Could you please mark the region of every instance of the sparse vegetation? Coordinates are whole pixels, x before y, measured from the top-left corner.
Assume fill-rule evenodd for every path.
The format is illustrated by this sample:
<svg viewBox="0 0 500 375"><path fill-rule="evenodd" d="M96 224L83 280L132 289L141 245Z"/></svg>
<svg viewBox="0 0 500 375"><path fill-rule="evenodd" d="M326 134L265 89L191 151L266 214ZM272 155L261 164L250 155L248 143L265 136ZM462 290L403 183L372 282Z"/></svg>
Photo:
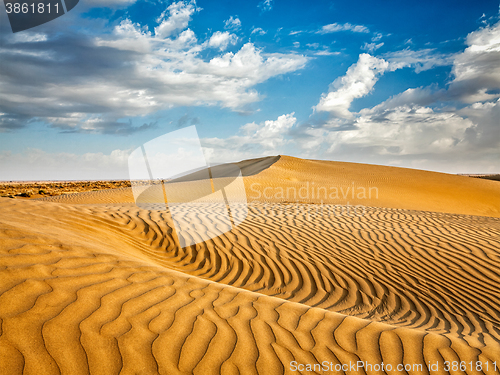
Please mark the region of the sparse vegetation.
<svg viewBox="0 0 500 375"><path fill-rule="evenodd" d="M131 186L130 181L126 180L120 180L116 181L83 181L79 182L75 181L61 182L42 182L33 183L29 182L25 183L11 182L0 183L0 197L19 198L38 198L46 196L51 196L76 193L90 191L97 191L106 189L125 188Z"/></svg>
<svg viewBox="0 0 500 375"><path fill-rule="evenodd" d="M475 175L464 175L466 176L475 178L492 180L496 181L500 181L500 174L479 174Z"/></svg>
<svg viewBox="0 0 500 375"><path fill-rule="evenodd" d="M487 175L479 177L477 178L487 179L489 180L500 181L500 174L496 174L498 175Z"/></svg>

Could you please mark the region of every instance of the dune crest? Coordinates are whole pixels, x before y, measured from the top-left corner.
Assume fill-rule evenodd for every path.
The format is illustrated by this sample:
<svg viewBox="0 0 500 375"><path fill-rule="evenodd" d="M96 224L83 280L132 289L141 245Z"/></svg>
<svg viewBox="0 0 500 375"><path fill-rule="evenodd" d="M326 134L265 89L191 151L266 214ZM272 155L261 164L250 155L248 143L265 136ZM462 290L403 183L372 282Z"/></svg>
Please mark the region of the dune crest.
<svg viewBox="0 0 500 375"><path fill-rule="evenodd" d="M404 168L341 162L308 160L285 156L276 156L244 161L234 164L241 168L248 202L333 204L338 205L361 205L369 207L391 208L482 216L500 217L500 184L496 181ZM113 203L135 202L130 188L122 188L42 198L39 200L75 204Z"/></svg>
<svg viewBox="0 0 500 375"><path fill-rule="evenodd" d="M282 155L277 162L257 175L245 179L248 197L253 201L315 203L363 205L365 206L439 212L483 216L500 217L500 186L498 182L442 173L396 167L331 161L306 160Z"/></svg>

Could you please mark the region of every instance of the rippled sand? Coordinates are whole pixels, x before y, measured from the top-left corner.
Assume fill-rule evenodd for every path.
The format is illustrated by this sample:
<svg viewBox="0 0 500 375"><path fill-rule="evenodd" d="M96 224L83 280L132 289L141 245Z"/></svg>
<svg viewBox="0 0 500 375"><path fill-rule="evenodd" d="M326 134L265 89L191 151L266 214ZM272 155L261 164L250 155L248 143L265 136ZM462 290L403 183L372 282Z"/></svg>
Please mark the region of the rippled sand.
<svg viewBox="0 0 500 375"><path fill-rule="evenodd" d="M445 374L444 361L467 363L466 374L499 374L500 354L500 183L414 170L356 164L318 162L282 157L244 177L247 193L251 185L263 193L265 187L302 187L313 181L318 185L342 186L374 184L379 188L379 198L349 202L366 206L361 216L335 215L329 208L344 203L332 198L321 207L308 196L305 202L285 203L286 199L252 199L249 195L248 217L242 224L217 238L182 249L178 247L169 211L144 210L131 203L131 192L126 188L53 197L37 201L0 198L0 374L270 374L293 373L290 363L344 365L361 361L374 364L412 365L407 374ZM212 218L224 214L216 204L189 208L194 221L209 212ZM440 363L439 371L427 371L428 363ZM361 374L366 372L349 369L346 373ZM477 371L476 362L482 363L482 371ZM381 374L373 368L367 374Z"/></svg>

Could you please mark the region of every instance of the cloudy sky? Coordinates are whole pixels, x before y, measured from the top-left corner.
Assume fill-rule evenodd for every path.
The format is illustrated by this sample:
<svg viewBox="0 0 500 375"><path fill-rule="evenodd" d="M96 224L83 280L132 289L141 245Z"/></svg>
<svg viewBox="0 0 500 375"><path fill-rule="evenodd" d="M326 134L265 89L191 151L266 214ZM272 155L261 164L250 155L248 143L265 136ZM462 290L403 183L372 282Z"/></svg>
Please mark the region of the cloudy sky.
<svg viewBox="0 0 500 375"><path fill-rule="evenodd" d="M4 5L0 5L0 180L128 178L127 159L132 151L150 139L195 124L209 162L232 161L268 155L283 154L306 158L390 165L455 173L500 173L500 10L498 0L494 1L316 1L263 0L255 1L82 0L72 11L56 20L23 32L12 34Z"/></svg>

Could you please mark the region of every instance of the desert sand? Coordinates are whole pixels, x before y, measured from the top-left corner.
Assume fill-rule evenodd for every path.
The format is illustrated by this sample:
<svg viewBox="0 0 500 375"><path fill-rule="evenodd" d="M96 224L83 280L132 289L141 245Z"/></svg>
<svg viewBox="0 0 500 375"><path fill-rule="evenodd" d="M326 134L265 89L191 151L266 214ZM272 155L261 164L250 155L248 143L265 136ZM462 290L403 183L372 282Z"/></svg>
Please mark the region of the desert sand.
<svg viewBox="0 0 500 375"><path fill-rule="evenodd" d="M282 156L239 163L249 203L247 220L225 234L186 248L178 247L169 210L145 210L135 205L130 187L25 200L0 197L0 374L293 374L297 373L396 374L500 374L500 182L400 168L347 163L311 161ZM304 191L317 187L345 189L355 186L357 194L320 197ZM332 214L332 206L363 205L363 215ZM358 196L359 187L377 187L379 196ZM209 208L212 215L219 215L218 207ZM301 198L290 196L302 188ZM305 364L317 365L308 372ZM365 368L353 365L363 361Z"/></svg>

